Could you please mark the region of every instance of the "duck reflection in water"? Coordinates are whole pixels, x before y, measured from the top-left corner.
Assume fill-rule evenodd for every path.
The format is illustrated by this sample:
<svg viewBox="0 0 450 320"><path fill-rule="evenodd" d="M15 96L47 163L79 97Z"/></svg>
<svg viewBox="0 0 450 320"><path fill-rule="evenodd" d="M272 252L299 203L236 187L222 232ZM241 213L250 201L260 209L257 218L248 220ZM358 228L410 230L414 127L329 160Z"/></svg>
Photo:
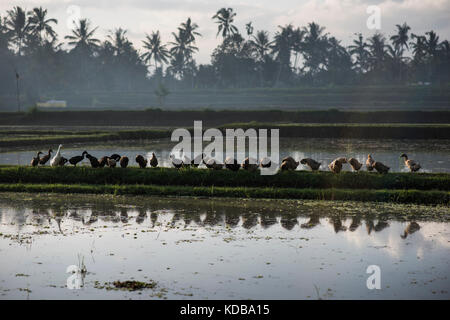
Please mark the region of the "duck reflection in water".
<svg viewBox="0 0 450 320"><path fill-rule="evenodd" d="M352 221L349 227L349 231L353 232L356 231L361 224L361 216L359 215L352 217Z"/></svg>
<svg viewBox="0 0 450 320"><path fill-rule="evenodd" d="M375 224L373 219L372 218L368 218L367 220L366 218L366 228L368 235L370 235L372 231L379 232L390 226L388 222L387 222L383 219L378 220L377 224Z"/></svg>
<svg viewBox="0 0 450 320"><path fill-rule="evenodd" d="M158 217L157 213L153 212L150 215L151 225L152 223L152 228L156 226L155 225L157 221Z"/></svg>
<svg viewBox="0 0 450 320"><path fill-rule="evenodd" d="M374 225L375 227L373 219L369 218L367 218L365 223L366 225L367 234L368 234L369 236L374 229Z"/></svg>
<svg viewBox="0 0 450 320"><path fill-rule="evenodd" d="M147 216L147 213L145 209L141 208L140 208L137 216L136 217L136 223L138 224L142 224L145 220Z"/></svg>
<svg viewBox="0 0 450 320"><path fill-rule="evenodd" d="M242 227L246 229L250 229L254 227L258 224L258 215L253 213L248 213L250 214L246 214L242 215L242 218L243 222Z"/></svg>
<svg viewBox="0 0 450 320"><path fill-rule="evenodd" d="M341 231L346 231L347 229L347 227L342 224L342 222L341 218L336 216L332 216L330 222L333 226L335 233L337 233Z"/></svg>
<svg viewBox="0 0 450 320"><path fill-rule="evenodd" d="M123 223L128 223L129 219L128 213L126 209L124 208L122 208L120 212L120 221Z"/></svg>
<svg viewBox="0 0 450 320"><path fill-rule="evenodd" d="M92 210L91 214L88 219L84 216L82 216L81 220L84 226L85 225L90 225L97 222L98 220L99 213L96 211Z"/></svg>
<svg viewBox="0 0 450 320"><path fill-rule="evenodd" d="M182 214L180 213L175 213L172 217L172 218L170 223L171 227L175 227L178 221L179 222L182 218Z"/></svg>
<svg viewBox="0 0 450 320"><path fill-rule="evenodd" d="M199 212L195 212L197 213L194 213L192 218L196 225L201 226L203 225L203 220L202 222L201 216Z"/></svg>
<svg viewBox="0 0 450 320"><path fill-rule="evenodd" d="M383 230L388 227L389 227L389 223L387 223L387 222L383 220L379 220L375 226L374 228L375 232L379 232Z"/></svg>
<svg viewBox="0 0 450 320"><path fill-rule="evenodd" d="M298 225L298 222L297 217L296 217L292 215L283 215L281 218L280 222L282 227L288 230L292 230L297 223Z"/></svg>
<svg viewBox="0 0 450 320"><path fill-rule="evenodd" d="M81 219L80 215L79 215L77 210L73 210L69 212L67 216L70 219L72 219L77 221L81 221Z"/></svg>
<svg viewBox="0 0 450 320"><path fill-rule="evenodd" d="M240 216L237 214L227 214L229 215L225 215L225 222L227 227L233 228L237 227L240 221Z"/></svg>
<svg viewBox="0 0 450 320"><path fill-rule="evenodd" d="M64 234L62 229L61 227L62 221L62 217L60 216L56 216L52 218L55 220L55 221L57 225L58 229L61 234ZM51 224L51 218L49 218L49 224Z"/></svg>
<svg viewBox="0 0 450 320"><path fill-rule="evenodd" d="M184 224L184 228L186 228L190 225L193 220L192 219L192 214L188 213L184 213L183 216Z"/></svg>
<svg viewBox="0 0 450 320"><path fill-rule="evenodd" d="M151 228L158 226L159 214L165 219L169 215L170 223L172 227L184 224L184 229L192 224L199 227L218 226L230 228L243 228L249 230L259 226L264 229L277 225L288 231L293 230L298 223L301 229L312 229L321 224L320 217L326 218L333 227L335 233L347 230L356 231L364 222L368 236L373 232L381 232L390 226L389 220L390 215L384 214L354 214L348 216L337 214L328 215L318 211L310 211L309 215L305 212L301 213L295 212L271 212L271 208L255 212L240 212L233 207L209 206L203 211L196 209L187 210L183 208L170 209L166 207L150 208L146 206L132 207L119 207L108 204L95 204L88 210L84 205L76 208L70 208L55 206L45 210L40 206L34 206L29 209L23 208L23 214L14 214L15 221L27 220L37 226L47 226L53 224L61 233L65 232L63 223L66 219L79 221L85 226L95 225L98 221L116 223L132 223L141 224L145 222L148 212L150 221ZM421 228L417 222L411 221L400 236L404 239ZM346 226L347 217L349 218L350 225ZM298 217L301 217L303 223L299 224ZM20 227L23 223L16 223ZM54 218L56 226L52 223Z"/></svg>
<svg viewBox="0 0 450 320"><path fill-rule="evenodd" d="M223 220L222 216L215 211L208 211L206 214L206 216L203 222L204 225L214 226L219 224L219 223L223 222Z"/></svg>
<svg viewBox="0 0 450 320"><path fill-rule="evenodd" d="M414 233L420 229L420 225L417 222L413 221L405 228L403 235L402 233L401 237L402 239L406 239L408 235L410 235Z"/></svg>
<svg viewBox="0 0 450 320"><path fill-rule="evenodd" d="M266 214L261 214L260 223L263 228L266 229L278 223L275 215L274 214L270 214L264 213Z"/></svg>
<svg viewBox="0 0 450 320"><path fill-rule="evenodd" d="M32 211L31 220L32 218L32 223L39 225L43 225L44 221L50 216L49 212L47 210L37 209L33 209Z"/></svg>
<svg viewBox="0 0 450 320"><path fill-rule="evenodd" d="M319 214L312 214L310 217L309 221L308 221L305 223L301 224L301 226L300 227L304 229L311 229L320 224Z"/></svg>

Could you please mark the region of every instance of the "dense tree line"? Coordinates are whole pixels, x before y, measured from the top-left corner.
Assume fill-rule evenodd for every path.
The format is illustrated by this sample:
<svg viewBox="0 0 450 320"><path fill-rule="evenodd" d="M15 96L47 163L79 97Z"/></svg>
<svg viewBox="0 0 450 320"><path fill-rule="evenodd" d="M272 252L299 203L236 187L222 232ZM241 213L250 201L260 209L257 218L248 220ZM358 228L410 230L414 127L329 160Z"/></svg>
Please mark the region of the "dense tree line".
<svg viewBox="0 0 450 320"><path fill-rule="evenodd" d="M198 88L286 87L303 85L400 84L421 82L446 83L450 81L450 48L448 40L442 41L433 30L422 35L414 34L406 23L395 26L395 33L389 37L377 32L367 39L356 33L352 45L345 47L323 27L313 22L301 28L291 25L279 26L273 38L264 30L254 30L251 22L247 23L243 33L233 24L237 13L231 8L222 8L211 18L217 25L217 36L223 39L211 54L211 64L197 64L193 56L199 49L195 42L200 35L198 25L189 18L179 26L168 43L162 41L159 30L147 34L139 51L127 37L127 31L121 28L112 31L103 42L96 38L97 27L86 19L81 19L71 33L60 40L53 28L59 22L49 16L48 11L40 7L27 12L20 7L15 7L0 16L0 94L16 94L17 90L35 100L50 92L70 90L83 91L105 90L124 91L154 90L163 84L169 88L179 89ZM64 42L69 49L61 49Z"/></svg>

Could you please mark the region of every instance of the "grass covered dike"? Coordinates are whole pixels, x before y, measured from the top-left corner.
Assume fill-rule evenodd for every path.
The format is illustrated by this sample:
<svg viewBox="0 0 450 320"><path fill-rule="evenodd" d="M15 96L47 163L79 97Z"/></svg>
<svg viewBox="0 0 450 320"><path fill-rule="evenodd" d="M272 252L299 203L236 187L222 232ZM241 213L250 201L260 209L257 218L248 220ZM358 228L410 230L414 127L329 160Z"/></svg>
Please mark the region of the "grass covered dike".
<svg viewBox="0 0 450 320"><path fill-rule="evenodd" d="M65 126L163 126L191 126L194 120L203 120L205 125L216 127L230 123L241 122L296 123L321 123L325 124L342 123L358 123L362 124L385 123L423 123L446 124L450 123L450 111L443 110L439 111L406 110L402 111L370 111L340 110L336 109L308 111L285 111L277 109L269 110L255 110L239 108L239 110L214 110L210 109L200 110L181 110L175 111L156 109L150 109L139 111L124 110L120 111L97 110L85 111L40 111L32 113L0 112L0 125L31 125L52 126L56 125Z"/></svg>
<svg viewBox="0 0 450 320"><path fill-rule="evenodd" d="M272 176L263 176L256 172L219 170L195 169L152 168L142 169L136 168L94 169L87 167L46 167L36 168L20 166L1 166L0 171L0 192L40 192L114 194L173 196L187 196L298 199L376 201L425 204L450 204L450 174L404 173L392 173L384 175L365 172L343 172L337 175L330 172L309 172L305 171L281 172Z"/></svg>
<svg viewBox="0 0 450 320"><path fill-rule="evenodd" d="M242 198L265 199L290 199L323 200L360 201L406 203L434 205L450 205L450 192L442 191L404 190L375 190L335 189L305 189L283 188L263 188L241 187L198 187L176 186L144 185L79 185L57 184L27 184L19 183L17 184L0 184L0 192L52 193L72 194L76 193L81 194L102 194L125 195L168 196L211 197L227 197Z"/></svg>
<svg viewBox="0 0 450 320"><path fill-rule="evenodd" d="M450 191L450 174L440 173L431 174L427 173L391 173L384 175L373 172L343 172L336 174L329 172L290 171L280 172L275 175L267 176L262 175L258 172L252 172L241 170L234 172L227 170L212 170L197 168L176 169L172 168L151 168L141 169L136 167L120 168L106 168L95 169L88 167L52 167L0 166L0 183L51 183L74 184L112 184L125 185L136 184L159 185L196 186L245 187L307 188L386 189L398 189L437 190Z"/></svg>
<svg viewBox="0 0 450 320"><path fill-rule="evenodd" d="M42 146L46 146L54 144L75 143L102 142L126 140L136 140L153 139L170 138L172 131L166 130L151 129L153 130L123 130L114 132L96 131L67 132L31 130L25 131L0 131L0 147ZM27 137L18 137L19 134L27 134Z"/></svg>
<svg viewBox="0 0 450 320"><path fill-rule="evenodd" d="M280 137L289 138L335 138L378 139L450 139L450 124L444 124L328 124L276 124L252 122L247 123L236 123L225 125L220 128L225 134L225 129L236 129L240 128L246 130L250 128L259 129L279 129ZM130 140L163 139L170 139L173 130L161 129L142 129L138 130L100 131L75 131L71 133L64 131L50 131L34 130L10 131L0 130L0 148L31 146L45 146L54 144L81 143L94 143L111 141ZM187 129L192 132L193 121Z"/></svg>

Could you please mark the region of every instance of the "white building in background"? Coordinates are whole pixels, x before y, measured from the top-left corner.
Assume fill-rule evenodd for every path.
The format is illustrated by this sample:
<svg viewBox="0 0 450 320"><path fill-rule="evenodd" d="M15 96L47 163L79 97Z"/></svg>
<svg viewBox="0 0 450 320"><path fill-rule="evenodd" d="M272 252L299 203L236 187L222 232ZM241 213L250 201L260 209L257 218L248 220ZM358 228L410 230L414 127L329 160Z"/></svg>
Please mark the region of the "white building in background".
<svg viewBox="0 0 450 320"><path fill-rule="evenodd" d="M40 102L36 103L36 106L42 108L66 108L67 106L67 102L64 100L49 100L45 102Z"/></svg>

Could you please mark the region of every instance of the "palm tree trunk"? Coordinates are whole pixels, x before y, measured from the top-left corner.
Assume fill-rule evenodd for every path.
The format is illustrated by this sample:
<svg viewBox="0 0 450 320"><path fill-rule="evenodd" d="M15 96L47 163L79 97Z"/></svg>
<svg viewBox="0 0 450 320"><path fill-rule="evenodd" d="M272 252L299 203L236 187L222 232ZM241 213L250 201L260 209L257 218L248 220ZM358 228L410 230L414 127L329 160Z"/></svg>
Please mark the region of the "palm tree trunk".
<svg viewBox="0 0 450 320"><path fill-rule="evenodd" d="M295 55L294 69L295 71L297 67L298 57L298 53L297 51Z"/></svg>
<svg viewBox="0 0 450 320"><path fill-rule="evenodd" d="M281 78L282 64L280 60L279 68L276 80L275 86L277 87L279 82L280 76Z"/></svg>
<svg viewBox="0 0 450 320"><path fill-rule="evenodd" d="M19 79L19 75L17 71L17 69L15 69L16 75L16 89L17 99L18 113L20 113L21 109L20 98L20 94Z"/></svg>
<svg viewBox="0 0 450 320"><path fill-rule="evenodd" d="M20 77L17 68L15 68L16 78L16 88L17 102L18 112L22 111L21 110L20 95L19 79ZM19 38L18 51L18 59L19 59L18 63L20 63L21 51L22 42L22 38Z"/></svg>

